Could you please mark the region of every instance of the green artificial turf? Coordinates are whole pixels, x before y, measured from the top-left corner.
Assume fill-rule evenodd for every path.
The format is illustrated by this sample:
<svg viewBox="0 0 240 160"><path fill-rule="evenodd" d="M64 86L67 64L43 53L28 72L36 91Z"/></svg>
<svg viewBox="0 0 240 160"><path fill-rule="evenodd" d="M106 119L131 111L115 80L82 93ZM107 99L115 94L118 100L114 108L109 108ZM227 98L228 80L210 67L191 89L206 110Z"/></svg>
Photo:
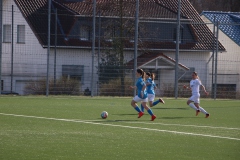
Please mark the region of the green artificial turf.
<svg viewBox="0 0 240 160"><path fill-rule="evenodd" d="M210 117L206 119L204 114L195 115L195 111L186 104L187 99L178 99L164 98L166 104L160 103L152 108L153 112L157 117L154 121L150 121L150 117L146 111L144 116L139 119L136 110L133 109L130 104L132 97L125 98L117 97L103 97L51 96L47 97L43 96L0 96L0 160L31 159L69 159L104 160L156 160L160 159L173 160L190 160L195 159L204 160L239 159L240 153L240 100L223 100L201 99L201 106L210 113ZM102 111L107 111L109 114L107 119L102 119L100 115Z"/></svg>

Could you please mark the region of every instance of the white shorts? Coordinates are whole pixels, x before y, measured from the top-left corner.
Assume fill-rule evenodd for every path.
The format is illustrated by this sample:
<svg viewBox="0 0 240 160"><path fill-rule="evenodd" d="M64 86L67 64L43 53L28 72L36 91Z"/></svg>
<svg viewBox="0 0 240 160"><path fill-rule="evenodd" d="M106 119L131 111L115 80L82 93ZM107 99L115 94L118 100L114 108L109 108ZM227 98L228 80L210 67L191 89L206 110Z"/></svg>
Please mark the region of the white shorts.
<svg viewBox="0 0 240 160"><path fill-rule="evenodd" d="M195 102L193 103L198 103L199 105L200 101L200 94L194 94L196 95L192 95L189 99L189 100Z"/></svg>
<svg viewBox="0 0 240 160"><path fill-rule="evenodd" d="M155 94L148 94L148 101L154 101L155 97Z"/></svg>
<svg viewBox="0 0 240 160"><path fill-rule="evenodd" d="M148 102L148 98L143 99L139 98L137 95L132 99L136 102Z"/></svg>

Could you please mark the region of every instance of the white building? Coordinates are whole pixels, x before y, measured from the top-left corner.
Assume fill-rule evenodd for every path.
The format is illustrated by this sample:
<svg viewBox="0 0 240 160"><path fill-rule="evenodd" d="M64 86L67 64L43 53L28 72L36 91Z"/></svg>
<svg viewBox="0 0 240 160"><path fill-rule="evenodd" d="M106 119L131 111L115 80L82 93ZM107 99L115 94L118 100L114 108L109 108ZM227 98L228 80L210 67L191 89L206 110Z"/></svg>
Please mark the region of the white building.
<svg viewBox="0 0 240 160"><path fill-rule="evenodd" d="M2 24L3 28L2 32L3 36L2 51L2 69L3 91L9 91L11 90L20 94L24 94L24 86L30 82L46 78L47 72L47 0L32 1L26 0L3 0L3 20ZM98 93L98 76L97 72L98 62L98 41L96 41L96 48L94 56L94 68L92 69L92 42L91 36L92 18L92 4L81 2L72 2L61 0L52 0L52 12L58 11L57 22L56 68L56 77L66 76L78 78L82 85L81 89L82 91L86 88L92 88L95 95ZM174 79L176 28L176 0L169 0L164 3L161 1L154 1L144 0L140 2L139 40L138 55L140 59L142 55L145 61L137 66L149 71L155 72L157 75L156 83L160 85L161 90L165 90L174 85ZM208 61L211 56L211 52L213 48L213 38L212 34L205 24L198 24L203 22L201 18L188 0L183 0L182 5L180 45L179 63L180 74L179 72L180 81L187 84L190 80L192 71L197 71L203 83L209 88ZM117 25L108 27L109 21L115 21L120 13L110 9L108 2L104 0L97 0L97 13L101 13L96 20L98 23L100 15L101 24L100 31L97 22L96 35L100 34L101 38L100 57L106 50L106 48L112 48L114 38L118 36L119 32ZM55 36L54 30L55 22L55 14L51 15L51 45L49 63L49 75L51 79L54 76ZM134 45L133 36L129 32L124 42L124 60L130 65L134 55ZM134 19L135 11L131 8L136 6L132 3L124 6L125 19ZM12 9L12 5L14 10L13 31L13 43L11 43ZM91 86L91 80L92 70L94 71L94 86ZM219 47L219 51L226 51L220 42ZM112 53L114 49L110 49ZM190 72L186 71L190 68Z"/></svg>
<svg viewBox="0 0 240 160"><path fill-rule="evenodd" d="M213 24L215 20L215 24L219 23L218 38L220 43L223 44L226 50L225 52L220 52L218 53L217 80L218 87L227 88L230 90L239 92L240 90L240 35L240 12L229 12L209 11L204 11L201 15L202 19L208 24L209 29L213 30ZM210 63L209 68L209 72L211 75L212 71L212 66ZM216 34L217 32L217 27L215 30Z"/></svg>

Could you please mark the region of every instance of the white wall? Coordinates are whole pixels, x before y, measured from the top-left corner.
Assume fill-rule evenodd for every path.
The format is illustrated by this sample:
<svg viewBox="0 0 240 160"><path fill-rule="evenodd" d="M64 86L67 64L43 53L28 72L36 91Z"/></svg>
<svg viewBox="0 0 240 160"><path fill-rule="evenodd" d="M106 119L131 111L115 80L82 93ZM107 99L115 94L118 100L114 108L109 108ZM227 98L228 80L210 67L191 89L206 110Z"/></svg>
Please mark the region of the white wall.
<svg viewBox="0 0 240 160"><path fill-rule="evenodd" d="M23 89L25 84L29 83L29 81L34 80L46 78L47 72L47 49L42 47L35 35L22 15L18 8L15 4L13 0L3 0L3 25L8 24L12 25L12 5L14 5L14 39L13 43L14 47L13 56L13 91L23 94ZM62 65L84 65L84 82L82 88L83 90L87 87L91 88L91 83L92 61L92 56L91 49L87 50L77 49L57 49L56 68L57 77L62 76ZM4 91L11 91L11 49L12 43L2 43L2 78L4 81ZM25 39L25 44L17 44L17 25L25 25L25 32L26 36ZM51 49L50 53L49 62L49 72L50 78L54 76L54 49ZM96 88L97 82L97 76L98 75L94 74L94 88ZM96 73L97 59L95 54L94 69L94 73Z"/></svg>
<svg viewBox="0 0 240 160"><path fill-rule="evenodd" d="M209 76L207 72L208 70L207 63L211 55L210 56L210 52L180 52L179 55L179 63L186 66L187 67L195 68L195 71L199 73L198 74L202 82L206 87L207 89L211 89L211 85L208 83L209 79ZM175 82L175 68L176 67L172 66L174 68L170 69L161 69L157 71L158 73L159 79L158 77L156 81L154 82L160 86L158 90L156 92L157 95L165 93L164 92L164 90L173 90ZM175 59L175 52L158 51L160 52L167 56L173 58L171 59ZM129 57L128 61L132 59L133 52L129 52L126 56L128 59ZM189 81L189 83L191 79L191 75Z"/></svg>
<svg viewBox="0 0 240 160"><path fill-rule="evenodd" d="M46 77L47 71L47 49L42 47L38 40L17 7L12 0L3 0L3 24L11 24L11 9L14 4L14 43L14 51L13 64L14 68L13 73L14 73L13 80L14 80L13 87L13 91L23 93L23 86L31 80L42 79L40 78ZM62 65L84 65L84 76L82 89L84 90L87 87L91 88L92 56L91 49L87 50L79 49L57 49L57 56L56 60L57 72L57 77L62 76ZM179 62L188 67L194 67L198 73L204 85L208 85L206 86L209 87L211 81L208 74L208 66L206 64L210 57L210 53L206 52L180 52L179 57ZM4 90L10 90L11 57L11 43L3 43L2 68L2 78L4 81ZM25 25L26 33L26 44L17 44L16 39L17 41L17 25ZM174 71L162 70L160 78L161 83L174 83ZM98 63L97 56L97 50L94 56L94 75L93 92L95 95L97 88L97 82L98 78L96 73L97 71L96 67ZM49 63L50 61L49 74L52 78L54 74L54 49L51 49ZM134 51L125 51L125 60L129 61L134 58ZM175 59L175 52L162 52L166 55L174 59ZM234 48L230 53L235 55ZM235 70L237 67L235 64ZM231 67L230 70L234 70Z"/></svg>
<svg viewBox="0 0 240 160"><path fill-rule="evenodd" d="M226 51L227 52L219 52L218 55L218 64L217 69L218 67L217 73L219 74L218 76L217 83L222 84L236 84L237 86L237 91L240 92L240 84L239 80L240 74L240 46L237 44L224 33L220 30L219 31L219 42L225 47ZM207 23L211 23L205 16L201 16L202 19ZM212 30L213 30L213 26L212 24L208 24L209 29ZM212 70L212 66L210 63L209 68L209 72L210 74Z"/></svg>
<svg viewBox="0 0 240 160"><path fill-rule="evenodd" d="M14 37L13 42L14 47L13 50L13 90L14 92L16 87L15 85L16 80L21 79L29 79L29 75L33 75L40 76L46 72L44 67L37 67L40 65L46 65L46 51L42 48L34 34L28 25L26 21L20 12L18 8L12 0L3 0L3 25L7 24L12 25L12 4L14 7L14 22L13 27L14 25L13 33ZM11 43L2 43L2 78L4 81L4 90L10 91L11 82L10 81L11 67L11 63L12 55L11 57L12 49L11 51L12 45ZM26 36L25 39L25 44L21 44L17 43L17 25L25 25L25 32Z"/></svg>

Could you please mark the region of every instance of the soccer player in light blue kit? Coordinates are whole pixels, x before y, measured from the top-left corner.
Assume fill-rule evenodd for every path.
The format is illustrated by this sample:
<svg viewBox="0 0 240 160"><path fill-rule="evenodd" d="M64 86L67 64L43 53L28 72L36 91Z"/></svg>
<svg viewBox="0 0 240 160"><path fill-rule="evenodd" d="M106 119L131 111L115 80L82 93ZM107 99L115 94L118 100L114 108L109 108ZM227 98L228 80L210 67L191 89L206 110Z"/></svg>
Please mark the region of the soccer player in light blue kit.
<svg viewBox="0 0 240 160"><path fill-rule="evenodd" d="M138 118L142 117L144 114L139 108L137 104L137 102L141 102L142 105L147 111L151 116L151 121L155 121L154 120L156 117L153 113L151 109L147 106L148 99L147 96L146 85L144 81L145 77L145 72L141 69L137 69L136 75L138 78L136 85L137 86L130 86L130 88L135 89L133 88L137 88L137 92L138 94L132 99L131 104L138 113Z"/></svg>
<svg viewBox="0 0 240 160"><path fill-rule="evenodd" d="M164 100L160 98L157 101L153 102L155 98L155 89L157 88L155 82L154 83L155 75L153 73L147 72L146 75L146 79L147 77L146 81L147 89L148 99L150 107L152 107L156 105L160 102L164 104L165 104ZM144 108L141 104L141 108L142 112L144 112Z"/></svg>
<svg viewBox="0 0 240 160"><path fill-rule="evenodd" d="M200 112L204 113L206 118L208 118L210 114L201 107L199 106L200 100L200 95L199 91L200 85L204 91L207 96L208 94L208 93L205 88L202 84L199 77L198 76L197 72L193 72L192 75L192 80L190 82L190 87L188 87L184 85L183 87L186 89L188 89L192 91L192 96L188 99L187 104L192 108L195 110L196 110L196 117Z"/></svg>

